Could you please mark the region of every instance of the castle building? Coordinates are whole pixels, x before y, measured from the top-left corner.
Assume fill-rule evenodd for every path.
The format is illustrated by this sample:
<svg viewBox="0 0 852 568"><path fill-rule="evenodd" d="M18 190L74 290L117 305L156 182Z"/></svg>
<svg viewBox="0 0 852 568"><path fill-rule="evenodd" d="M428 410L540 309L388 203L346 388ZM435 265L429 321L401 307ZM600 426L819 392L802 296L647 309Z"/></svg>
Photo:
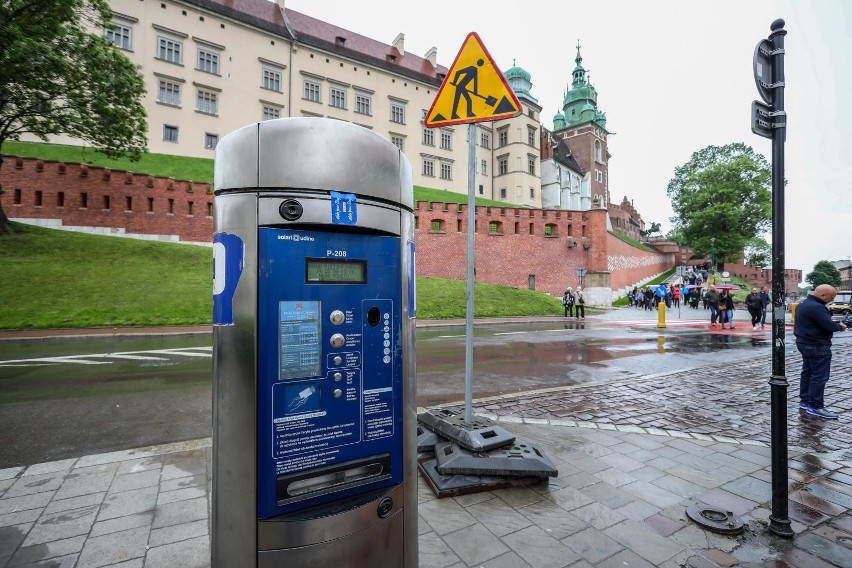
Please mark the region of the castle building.
<svg viewBox="0 0 852 568"><path fill-rule="evenodd" d="M419 56L405 50L405 36L401 32L388 44L287 8L284 0L108 0L114 13L111 27L100 31L140 68L147 89L143 103L149 121L148 147L151 152L213 159L219 138L251 122L286 117L325 117L352 122L372 130L401 148L412 164L415 185L466 194L468 190L467 127L426 128L422 122L449 70L439 63L436 47ZM542 126L541 106L531 92L531 74L515 64L503 73L521 103L522 113L510 119L476 124L475 192L479 196L531 208L585 209L608 206L606 116L597 109L597 93L589 81L578 48L576 66L552 133ZM569 142L552 160L553 148L563 139ZM76 144L72 138L56 136L50 142Z"/></svg>

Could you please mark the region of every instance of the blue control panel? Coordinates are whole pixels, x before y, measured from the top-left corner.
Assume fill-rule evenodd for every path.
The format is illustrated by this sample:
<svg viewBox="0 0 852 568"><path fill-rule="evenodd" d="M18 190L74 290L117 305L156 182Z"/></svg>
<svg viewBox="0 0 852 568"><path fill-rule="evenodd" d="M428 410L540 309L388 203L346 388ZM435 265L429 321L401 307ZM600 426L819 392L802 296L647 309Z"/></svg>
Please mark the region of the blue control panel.
<svg viewBox="0 0 852 568"><path fill-rule="evenodd" d="M401 307L401 248L398 236L351 234L261 227L258 236L258 363L257 394L258 518L270 518L402 482L402 355L400 329Z"/></svg>

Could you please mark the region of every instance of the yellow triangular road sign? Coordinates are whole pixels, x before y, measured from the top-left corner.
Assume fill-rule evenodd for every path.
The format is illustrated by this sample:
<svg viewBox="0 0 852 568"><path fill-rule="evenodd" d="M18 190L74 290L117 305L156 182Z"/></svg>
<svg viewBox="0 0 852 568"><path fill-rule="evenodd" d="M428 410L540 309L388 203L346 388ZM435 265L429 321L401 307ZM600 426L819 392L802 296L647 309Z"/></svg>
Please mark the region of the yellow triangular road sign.
<svg viewBox="0 0 852 568"><path fill-rule="evenodd" d="M513 117L521 113L520 104L516 96L476 33L472 31L466 39L438 92L424 122L426 127L433 127L476 122L491 121Z"/></svg>

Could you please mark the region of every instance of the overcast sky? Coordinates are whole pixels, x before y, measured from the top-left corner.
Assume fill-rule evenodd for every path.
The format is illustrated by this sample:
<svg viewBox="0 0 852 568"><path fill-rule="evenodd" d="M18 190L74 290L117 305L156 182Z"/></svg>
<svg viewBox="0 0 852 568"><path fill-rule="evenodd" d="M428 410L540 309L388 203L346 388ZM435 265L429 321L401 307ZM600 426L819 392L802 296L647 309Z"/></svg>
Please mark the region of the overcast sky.
<svg viewBox="0 0 852 568"><path fill-rule="evenodd" d="M422 56L435 45L439 63L450 67L468 32L476 31L502 72L516 64L531 73L532 93L543 107L542 122L549 129L571 78L578 39L582 46L583 62L599 94L598 105L606 113L610 139L609 187L612 200L618 203L627 195L647 223L660 222L665 233L671 226L666 187L676 167L688 161L693 153L707 146L743 142L771 160L771 140L755 136L750 129L750 103L758 97L752 73L752 57L756 43L769 35L771 21L782 17L786 23L786 108L788 115L786 154L785 227L786 266L809 272L817 261L849 259L852 254L852 4L849 0L717 0L700 2L687 0L597 0L557 3L539 1L486 3L433 0L413 7L397 1L286 0L286 7L389 44L401 32L405 34L405 51Z"/></svg>

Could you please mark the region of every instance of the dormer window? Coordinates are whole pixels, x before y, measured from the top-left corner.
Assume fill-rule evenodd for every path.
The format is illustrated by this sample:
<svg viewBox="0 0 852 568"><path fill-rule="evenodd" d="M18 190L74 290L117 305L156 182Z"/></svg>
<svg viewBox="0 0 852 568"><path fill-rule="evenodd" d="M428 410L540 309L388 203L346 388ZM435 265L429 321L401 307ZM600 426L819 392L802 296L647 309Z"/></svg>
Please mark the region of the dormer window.
<svg viewBox="0 0 852 568"><path fill-rule="evenodd" d="M347 39L341 36L337 36L336 39L336 44L340 46L342 46L345 44L346 40Z"/></svg>
<svg viewBox="0 0 852 568"><path fill-rule="evenodd" d="M391 62L395 62L396 60L396 56L392 54L388 54L387 57L388 61Z"/></svg>

